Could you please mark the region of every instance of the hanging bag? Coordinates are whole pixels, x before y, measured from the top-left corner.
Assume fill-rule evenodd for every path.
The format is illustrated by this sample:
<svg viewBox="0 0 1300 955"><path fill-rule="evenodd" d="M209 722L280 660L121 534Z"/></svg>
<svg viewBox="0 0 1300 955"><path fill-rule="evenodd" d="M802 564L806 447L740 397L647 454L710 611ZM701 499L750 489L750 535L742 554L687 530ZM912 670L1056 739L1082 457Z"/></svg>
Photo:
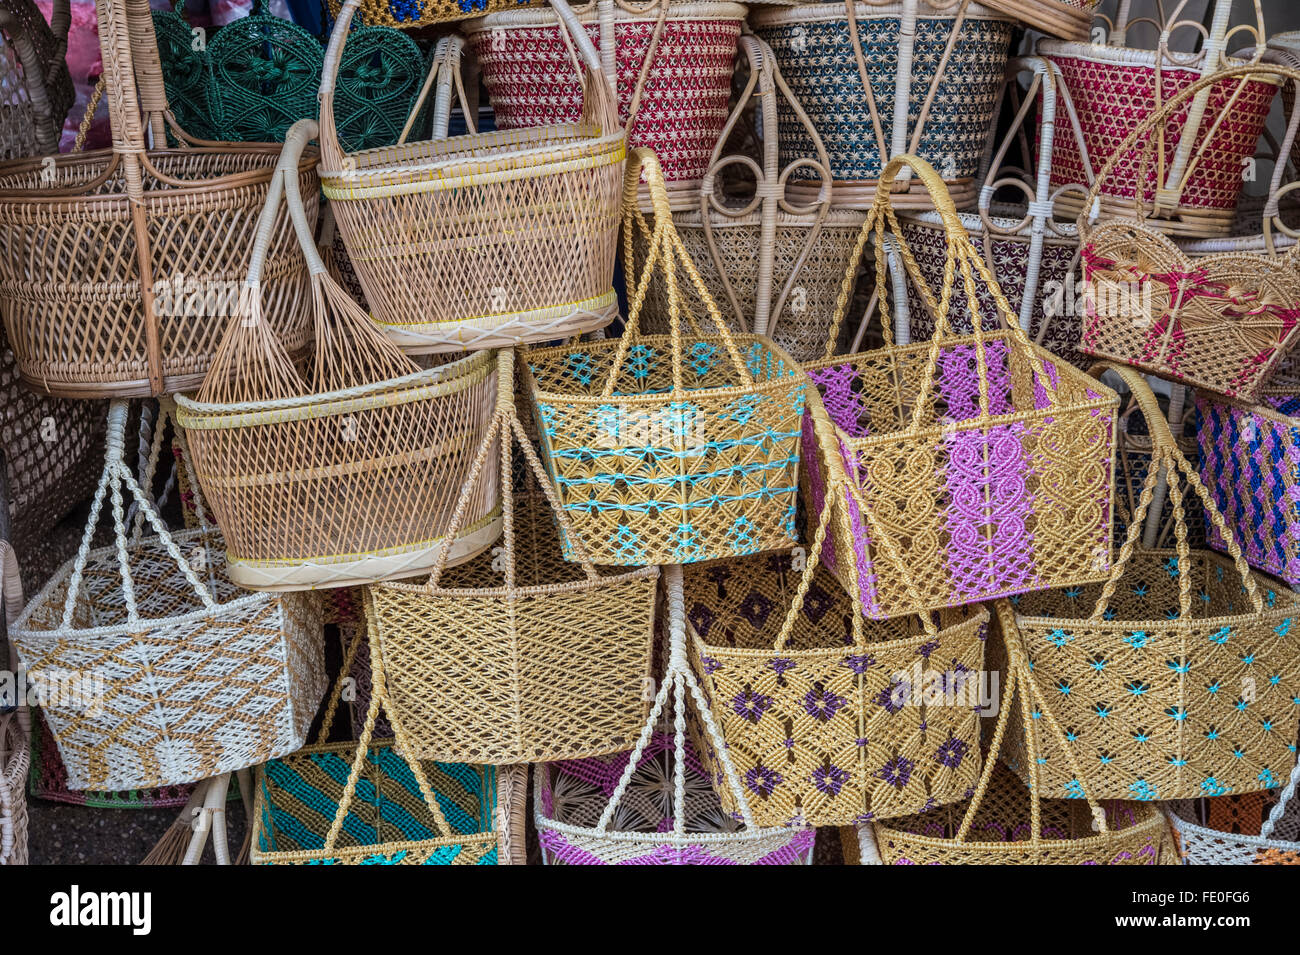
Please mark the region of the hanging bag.
<svg viewBox="0 0 1300 955"><path fill-rule="evenodd" d="M1176 835L1184 865L1300 865L1300 803L1295 794L1300 777L1300 763L1296 764L1286 785L1270 805L1263 792L1201 800L1182 800L1171 803L1166 810Z"/></svg>

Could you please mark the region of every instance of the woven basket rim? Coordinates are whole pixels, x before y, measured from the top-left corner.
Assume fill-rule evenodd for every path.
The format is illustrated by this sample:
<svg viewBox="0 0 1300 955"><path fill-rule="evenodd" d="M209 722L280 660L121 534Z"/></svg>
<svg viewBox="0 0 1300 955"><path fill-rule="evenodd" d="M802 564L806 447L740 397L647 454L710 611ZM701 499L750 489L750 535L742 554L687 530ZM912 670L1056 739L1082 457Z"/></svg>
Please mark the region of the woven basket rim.
<svg viewBox="0 0 1300 955"><path fill-rule="evenodd" d="M1221 394L1197 390L1194 399L1198 404L1202 402L1210 402L1228 405L1242 411L1258 415L1288 428L1300 427L1300 414L1293 416L1286 415L1263 403L1255 403ZM1269 394L1267 381L1263 390L1263 394Z"/></svg>
<svg viewBox="0 0 1300 955"><path fill-rule="evenodd" d="M542 28L557 25L558 19L549 6L538 8L526 8L497 11L463 23L461 27L464 33L471 34L499 29L515 29ZM673 1L668 8L667 21L695 21L744 20L747 13L746 6L727 0L691 0L680 2ZM658 16L656 8L636 13L614 4L613 16L615 23L657 22ZM599 22L599 12L594 8L575 13L579 21L585 25Z"/></svg>
<svg viewBox="0 0 1300 955"><path fill-rule="evenodd" d="M1122 48L1082 41L1074 41L1045 38L1039 41L1037 52L1049 59L1056 58L1074 59L1114 66L1137 66L1155 69L1160 51L1142 49ZM1193 74L1194 78L1200 78L1202 73L1200 65L1177 63L1167 57L1161 65L1162 72L1180 71ZM1220 69L1251 66L1250 60L1224 53L1221 58ZM1254 81L1268 83L1280 87L1286 82L1285 78L1269 74L1265 63L1261 66L1260 75L1251 77ZM1177 55L1190 57L1194 54L1172 51Z"/></svg>
<svg viewBox="0 0 1300 955"><path fill-rule="evenodd" d="M859 230L869 214L864 210L831 208L821 223L823 229L853 228ZM725 216L711 209L711 227L716 231L731 228L745 228L761 225L763 215L760 209L738 217ZM817 221L817 212L794 214L777 209L777 228L811 228ZM678 228L703 229L703 218L698 208L674 212L673 219Z"/></svg>
<svg viewBox="0 0 1300 955"><path fill-rule="evenodd" d="M1028 213L1027 205L999 202L990 204L990 219L997 227L1008 229L1021 223ZM1078 243L1076 222L1063 222L1056 225L1067 233L1061 236L1048 227L1043 234L1047 243L1074 248ZM900 221L943 227L943 215L936 210L921 210L910 212L901 212L897 214ZM967 231L981 236L987 231L979 212L958 211L957 214ZM1032 237L1032 221L1014 233L1006 234L992 233L991 238L996 241L1029 241Z"/></svg>
<svg viewBox="0 0 1300 955"><path fill-rule="evenodd" d="M1184 800L1171 800L1173 804L1166 807L1170 822L1177 831L1213 839L1251 850L1264 849L1287 852L1300 853L1300 841L1287 841L1240 833L1226 833L1189 820L1181 815L1178 804Z"/></svg>
<svg viewBox="0 0 1300 955"><path fill-rule="evenodd" d="M847 21L847 16L843 4L826 2L805 2L795 6L762 7L751 12L749 22L754 27L780 26L797 23ZM859 1L854 4L857 20L884 19L899 19L903 12L903 3L895 2L878 5ZM1018 18L973 2L966 6L966 23L975 20L993 20L1019 23ZM917 20L941 19L951 20L956 18L956 6L948 10L936 10L923 0L918 2Z"/></svg>

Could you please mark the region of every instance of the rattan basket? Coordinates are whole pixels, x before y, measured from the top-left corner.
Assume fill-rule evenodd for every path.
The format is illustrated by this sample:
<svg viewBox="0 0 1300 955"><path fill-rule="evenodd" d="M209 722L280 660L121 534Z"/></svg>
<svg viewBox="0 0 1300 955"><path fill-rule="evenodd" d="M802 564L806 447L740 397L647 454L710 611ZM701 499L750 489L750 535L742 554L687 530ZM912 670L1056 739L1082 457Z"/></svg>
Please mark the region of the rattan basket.
<svg viewBox="0 0 1300 955"><path fill-rule="evenodd" d="M31 715L24 699L0 699L0 865L26 865L28 855L27 836L28 820L26 798L27 777L31 762ZM24 602L17 560L9 542L0 537L0 622L0 649L4 652L11 674L19 670L16 657L10 650L5 639L9 625L13 624Z"/></svg>
<svg viewBox="0 0 1300 955"><path fill-rule="evenodd" d="M69 0L55 0L49 24L32 0L0 0L0 160L53 154L58 152L64 120L76 95L65 59L68 32L71 20Z"/></svg>

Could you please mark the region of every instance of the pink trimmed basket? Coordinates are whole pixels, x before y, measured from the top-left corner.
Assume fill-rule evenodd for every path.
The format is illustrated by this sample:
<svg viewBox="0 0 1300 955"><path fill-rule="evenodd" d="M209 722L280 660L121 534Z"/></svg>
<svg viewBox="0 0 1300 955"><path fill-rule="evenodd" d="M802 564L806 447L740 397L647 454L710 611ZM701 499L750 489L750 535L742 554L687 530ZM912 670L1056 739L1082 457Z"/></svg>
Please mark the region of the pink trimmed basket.
<svg viewBox="0 0 1300 955"><path fill-rule="evenodd" d="M746 8L731 2L634 3L619 0L610 20L603 20L595 9L579 15L593 42L602 52L606 75L616 82L620 114L629 132L629 147L646 146L656 151L672 198L692 206L727 117L734 63ZM577 121L581 107L581 92L569 53L549 9L522 9L493 14L465 26L500 130Z"/></svg>

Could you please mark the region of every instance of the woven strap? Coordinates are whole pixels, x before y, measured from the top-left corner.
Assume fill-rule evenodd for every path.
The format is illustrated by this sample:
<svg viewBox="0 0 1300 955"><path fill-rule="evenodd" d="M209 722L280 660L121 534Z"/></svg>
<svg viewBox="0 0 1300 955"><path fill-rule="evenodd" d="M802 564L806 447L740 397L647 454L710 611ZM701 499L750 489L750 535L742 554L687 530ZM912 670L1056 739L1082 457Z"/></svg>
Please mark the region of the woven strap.
<svg viewBox="0 0 1300 955"><path fill-rule="evenodd" d="M1295 793L1300 782L1300 761L1298 761L1292 771L1287 784L1280 793L1279 798L1261 827L1260 834L1260 839L1269 839L1276 826L1282 821L1289 803L1295 797Z"/></svg>

